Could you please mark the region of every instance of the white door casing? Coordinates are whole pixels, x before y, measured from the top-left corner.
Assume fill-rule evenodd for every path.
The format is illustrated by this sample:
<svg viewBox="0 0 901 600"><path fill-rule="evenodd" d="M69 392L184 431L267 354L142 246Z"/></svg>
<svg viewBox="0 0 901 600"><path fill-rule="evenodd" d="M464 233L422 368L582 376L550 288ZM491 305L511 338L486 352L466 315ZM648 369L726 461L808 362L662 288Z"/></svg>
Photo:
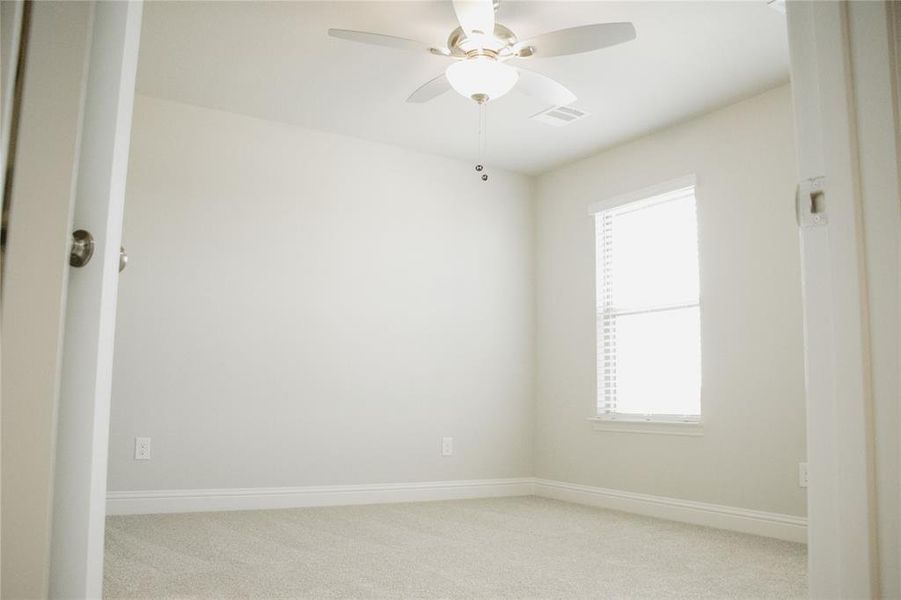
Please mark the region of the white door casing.
<svg viewBox="0 0 901 600"><path fill-rule="evenodd" d="M897 74L892 63L893 34L886 2L792 2L788 3L788 26L800 172L800 214L809 213L810 201L802 182L814 177L824 177L823 223L801 227L806 376L808 413L808 532L810 595L814 598L858 598L899 597L898 521L901 514L898 489L898 327L899 204L897 120L892 92Z"/></svg>
<svg viewBox="0 0 901 600"><path fill-rule="evenodd" d="M898 2L853 2L848 4L848 31L855 103L860 188L862 200L862 219L867 296L866 313L869 326L869 358L873 416L876 541L879 570L879 595L884 598L901 598L901 334L901 187L901 174L898 136L899 132L895 90L898 84L898 62L894 52L898 30L894 23L899 9Z"/></svg>

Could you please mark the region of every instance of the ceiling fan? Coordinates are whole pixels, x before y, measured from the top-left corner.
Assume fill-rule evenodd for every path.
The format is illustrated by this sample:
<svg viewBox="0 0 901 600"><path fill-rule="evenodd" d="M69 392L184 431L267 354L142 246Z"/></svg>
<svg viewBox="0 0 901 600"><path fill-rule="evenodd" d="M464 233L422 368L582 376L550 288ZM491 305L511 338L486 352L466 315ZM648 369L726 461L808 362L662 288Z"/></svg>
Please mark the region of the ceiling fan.
<svg viewBox="0 0 901 600"><path fill-rule="evenodd" d="M501 97L515 87L520 91L552 105L567 105L576 100L576 96L562 84L540 73L507 64L510 59L542 58L583 53L623 43L636 38L635 27L630 23L606 23L586 25L550 32L522 41L509 29L496 21L495 14L499 0L453 0L453 7L460 25L449 34L446 48L435 47L417 41L383 34L329 28L329 36L357 42L419 52L427 52L454 60L444 72L415 90L405 101L412 103L426 102L452 89L481 105Z"/></svg>

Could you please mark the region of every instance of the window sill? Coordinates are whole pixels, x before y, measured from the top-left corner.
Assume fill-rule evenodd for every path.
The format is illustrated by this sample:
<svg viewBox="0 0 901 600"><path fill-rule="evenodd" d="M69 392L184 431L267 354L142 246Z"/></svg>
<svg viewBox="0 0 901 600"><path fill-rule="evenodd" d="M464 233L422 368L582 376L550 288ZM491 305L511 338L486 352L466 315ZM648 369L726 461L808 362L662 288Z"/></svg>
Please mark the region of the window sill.
<svg viewBox="0 0 901 600"><path fill-rule="evenodd" d="M594 431L601 431L627 433L673 435L687 436L704 436L703 425L700 421L683 421L640 419L614 419L602 417L592 417L588 419L593 425Z"/></svg>

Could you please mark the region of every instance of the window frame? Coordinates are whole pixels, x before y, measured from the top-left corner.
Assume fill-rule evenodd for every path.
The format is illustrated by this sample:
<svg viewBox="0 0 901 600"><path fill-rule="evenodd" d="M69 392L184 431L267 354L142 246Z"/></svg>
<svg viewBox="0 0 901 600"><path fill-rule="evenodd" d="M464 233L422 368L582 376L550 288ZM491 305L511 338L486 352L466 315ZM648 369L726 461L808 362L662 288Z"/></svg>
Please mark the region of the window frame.
<svg viewBox="0 0 901 600"><path fill-rule="evenodd" d="M595 430L640 433L655 433L681 435L703 435L703 406L699 407L699 415L644 414L607 412L603 410L603 404L601 379L604 373L597 367L596 378L597 384L594 402L594 415L588 419L593 422ZM589 205L588 212L595 224L594 235L596 252L595 261L596 292L595 297L595 314L596 332L600 329L603 311L599 310L598 299L601 283L597 279L602 258L598 250L599 245L597 225L597 214L630 205L636 210L665 202L658 197L691 188L695 203L695 210L697 216L697 178L692 174L617 196L595 202ZM656 312L677 308L697 308L700 316L702 304L700 289L696 303L685 303L672 307L656 306L640 312ZM596 338L596 364L601 365L601 340ZM700 280L700 255L698 261L698 276Z"/></svg>

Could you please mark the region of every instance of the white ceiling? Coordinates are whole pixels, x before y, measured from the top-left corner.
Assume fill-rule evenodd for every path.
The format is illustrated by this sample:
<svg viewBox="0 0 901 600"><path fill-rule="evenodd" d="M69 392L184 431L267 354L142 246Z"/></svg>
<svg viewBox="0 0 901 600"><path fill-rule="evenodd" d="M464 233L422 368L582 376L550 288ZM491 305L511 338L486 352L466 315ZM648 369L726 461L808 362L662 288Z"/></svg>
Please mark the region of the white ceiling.
<svg viewBox="0 0 901 600"><path fill-rule="evenodd" d="M452 91L424 105L407 104L403 101L419 85L442 72L448 59L358 44L327 37L328 27L363 30L407 37L442 46L456 23L450 2L154 2L146 3L137 87L139 93L475 161L477 148L477 107ZM637 31L637 41L583 55L517 61L527 67L558 79L579 97L573 105L593 115L562 129L528 119L547 106L514 91L488 105L488 163L524 173L538 173L648 132L778 85L789 78L784 15L768 7L764 0L744 2L570 2L501 0L497 19L523 39L550 30L596 22L633 21Z"/></svg>

